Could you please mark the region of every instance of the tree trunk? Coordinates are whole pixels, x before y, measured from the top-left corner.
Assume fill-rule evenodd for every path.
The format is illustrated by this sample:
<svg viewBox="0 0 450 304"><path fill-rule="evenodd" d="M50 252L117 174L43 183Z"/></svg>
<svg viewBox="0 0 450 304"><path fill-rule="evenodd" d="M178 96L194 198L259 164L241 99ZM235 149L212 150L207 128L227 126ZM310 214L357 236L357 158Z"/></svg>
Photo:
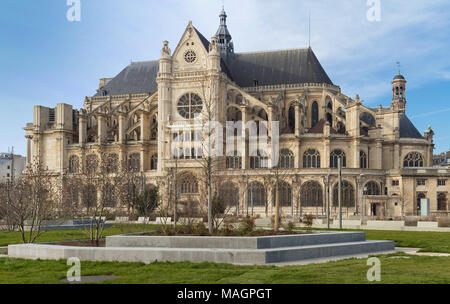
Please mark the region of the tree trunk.
<svg viewBox="0 0 450 304"><path fill-rule="evenodd" d="M277 232L279 227L279 192L278 183L277 181L276 186L275 193L276 197L275 212L274 231Z"/></svg>
<svg viewBox="0 0 450 304"><path fill-rule="evenodd" d="M208 163L208 229L210 234L213 234L214 230L213 229L213 223L212 204L212 193L211 174L211 159L209 156Z"/></svg>

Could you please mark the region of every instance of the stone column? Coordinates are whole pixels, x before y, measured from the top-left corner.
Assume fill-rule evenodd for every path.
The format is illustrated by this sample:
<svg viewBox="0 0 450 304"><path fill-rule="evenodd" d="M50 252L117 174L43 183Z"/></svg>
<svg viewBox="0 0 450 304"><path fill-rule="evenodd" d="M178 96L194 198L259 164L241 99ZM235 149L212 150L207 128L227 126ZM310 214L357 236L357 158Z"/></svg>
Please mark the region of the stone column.
<svg viewBox="0 0 450 304"><path fill-rule="evenodd" d="M82 111L79 116L79 144L83 145L82 144L86 143L87 139L87 120L86 116Z"/></svg>
<svg viewBox="0 0 450 304"><path fill-rule="evenodd" d="M296 102L294 106L295 108L295 133L296 137L300 137L300 106L298 102Z"/></svg>
<svg viewBox="0 0 450 304"><path fill-rule="evenodd" d="M324 141L323 148L323 152L321 155L321 166L323 166L323 168L329 168L330 166L330 161L329 163L330 157L330 139L325 139Z"/></svg>
<svg viewBox="0 0 450 304"><path fill-rule="evenodd" d="M241 136L242 136L240 144L240 148L242 160L242 169L246 170L247 168L248 170L248 163L247 142L247 138L246 133L247 135L246 128L247 116L248 108L247 106L243 106L241 107L242 117L242 132Z"/></svg>
<svg viewBox="0 0 450 304"><path fill-rule="evenodd" d="M107 138L107 117L105 114L101 113L99 113L98 115L97 113L98 127L98 143L101 144L105 143L105 142Z"/></svg>
<svg viewBox="0 0 450 304"><path fill-rule="evenodd" d="M32 161L32 148L31 146L32 136L26 136L27 142L27 156L26 158L27 166L30 166Z"/></svg>
<svg viewBox="0 0 450 304"><path fill-rule="evenodd" d="M118 116L119 120L118 131L118 140L120 144L124 144L126 140L126 134L125 136L126 129L125 131L126 125L126 114L122 112L120 112Z"/></svg>
<svg viewBox="0 0 450 304"><path fill-rule="evenodd" d="M141 111L140 114L141 125L140 127L141 133L141 142L146 142L150 140L150 121L148 112L144 111Z"/></svg>
<svg viewBox="0 0 450 304"><path fill-rule="evenodd" d="M378 139L377 138L376 145L376 164L375 169L383 169L383 151L382 140ZM398 154L394 155L394 162L395 162L397 158L397 163L398 161L398 157L396 155ZM398 163L396 168L399 168L399 164ZM394 149L395 151L395 146Z"/></svg>
<svg viewBox="0 0 450 304"><path fill-rule="evenodd" d="M353 163L352 167L355 168L360 168L360 139L358 138L354 138L353 143L352 155L353 157ZM369 161L368 158L367 161Z"/></svg>

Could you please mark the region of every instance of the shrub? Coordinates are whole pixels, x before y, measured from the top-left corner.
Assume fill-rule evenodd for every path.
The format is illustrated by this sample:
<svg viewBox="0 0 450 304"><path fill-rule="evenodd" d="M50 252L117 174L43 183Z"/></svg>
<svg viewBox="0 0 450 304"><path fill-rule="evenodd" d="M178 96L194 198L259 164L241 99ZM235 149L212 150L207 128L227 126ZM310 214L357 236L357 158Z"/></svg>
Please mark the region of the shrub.
<svg viewBox="0 0 450 304"><path fill-rule="evenodd" d="M140 216L148 217L158 206L158 188L153 188L149 189L145 189L142 193L137 196L133 203L137 213L139 217Z"/></svg>
<svg viewBox="0 0 450 304"><path fill-rule="evenodd" d="M290 232L292 232L294 230L295 226L295 224L291 221L289 221L285 228L287 230Z"/></svg>
<svg viewBox="0 0 450 304"><path fill-rule="evenodd" d="M225 236L230 236L234 234L234 230L235 230L234 226L231 222L227 221L225 221L223 225L223 227L220 231L221 234Z"/></svg>
<svg viewBox="0 0 450 304"><path fill-rule="evenodd" d="M248 216L242 220L242 228L241 228L243 233L245 234L249 234L253 232L255 228L255 219Z"/></svg>
<svg viewBox="0 0 450 304"><path fill-rule="evenodd" d="M311 232L312 224L313 226L313 221L316 217L314 215L310 214L306 214L303 218L303 223L304 223L306 227L308 232Z"/></svg>
<svg viewBox="0 0 450 304"><path fill-rule="evenodd" d="M197 223L194 227L194 234L198 236L205 236L209 235L209 231L208 230L205 226L204 223Z"/></svg>

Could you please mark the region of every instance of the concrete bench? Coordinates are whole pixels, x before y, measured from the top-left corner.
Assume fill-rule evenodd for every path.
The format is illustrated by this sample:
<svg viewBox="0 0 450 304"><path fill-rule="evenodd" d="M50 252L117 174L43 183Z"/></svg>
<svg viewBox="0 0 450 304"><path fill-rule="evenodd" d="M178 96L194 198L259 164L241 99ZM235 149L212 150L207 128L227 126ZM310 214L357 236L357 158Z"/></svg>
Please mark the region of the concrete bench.
<svg viewBox="0 0 450 304"><path fill-rule="evenodd" d="M172 221L173 220L169 217L167 218L157 217L156 219L156 223L159 224L170 224Z"/></svg>
<svg viewBox="0 0 450 304"><path fill-rule="evenodd" d="M129 217L116 217L115 220L117 222L127 222L129 221Z"/></svg>
<svg viewBox="0 0 450 304"><path fill-rule="evenodd" d="M367 227L382 228L399 228L404 227L405 223L405 221L367 221Z"/></svg>
<svg viewBox="0 0 450 304"><path fill-rule="evenodd" d="M179 218L178 221L179 224L183 225L187 225L189 223L194 224L203 223L203 218Z"/></svg>
<svg viewBox="0 0 450 304"><path fill-rule="evenodd" d="M343 220L343 225L350 226L361 226L361 220Z"/></svg>
<svg viewBox="0 0 450 304"><path fill-rule="evenodd" d="M423 221L418 221L417 226L417 227L424 228L438 228L438 222Z"/></svg>
<svg viewBox="0 0 450 304"><path fill-rule="evenodd" d="M140 223L148 223L150 222L150 218L148 217L139 217L137 222Z"/></svg>

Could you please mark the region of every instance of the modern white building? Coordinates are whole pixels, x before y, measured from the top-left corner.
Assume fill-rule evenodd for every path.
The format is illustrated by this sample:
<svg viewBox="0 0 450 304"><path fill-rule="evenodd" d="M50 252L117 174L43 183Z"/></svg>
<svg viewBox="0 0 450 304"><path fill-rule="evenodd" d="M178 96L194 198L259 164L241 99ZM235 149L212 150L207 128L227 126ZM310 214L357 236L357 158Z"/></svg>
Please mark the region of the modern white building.
<svg viewBox="0 0 450 304"><path fill-rule="evenodd" d="M20 155L16 155L11 153L0 153L0 182L5 182L3 181L11 180L20 176L25 168L26 164L26 158Z"/></svg>

